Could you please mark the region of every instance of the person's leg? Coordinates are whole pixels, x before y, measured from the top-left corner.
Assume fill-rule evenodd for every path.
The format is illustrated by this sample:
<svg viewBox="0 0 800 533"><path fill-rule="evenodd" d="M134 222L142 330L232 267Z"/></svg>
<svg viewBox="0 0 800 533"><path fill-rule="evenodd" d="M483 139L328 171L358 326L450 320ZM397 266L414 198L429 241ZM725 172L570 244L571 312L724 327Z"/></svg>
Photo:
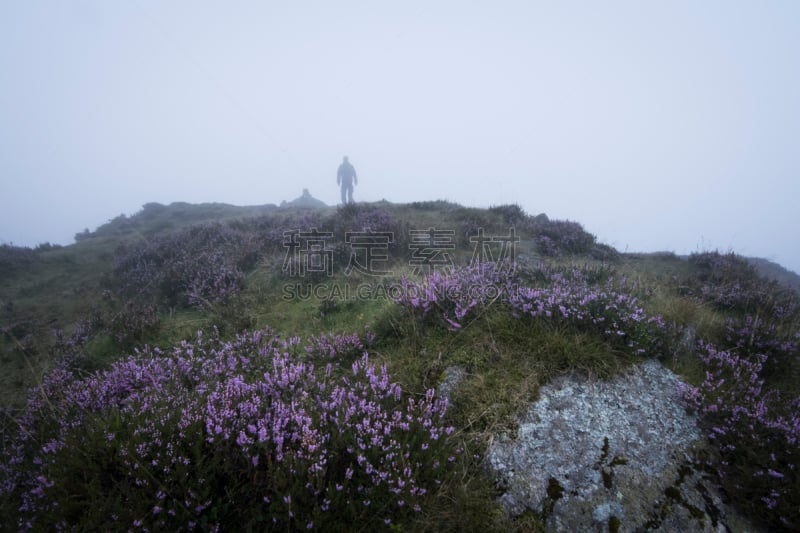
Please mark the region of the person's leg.
<svg viewBox="0 0 800 533"><path fill-rule="evenodd" d="M342 205L346 204L347 202L347 188L344 182L341 186L341 201Z"/></svg>
<svg viewBox="0 0 800 533"><path fill-rule="evenodd" d="M354 188L352 184L351 183L348 187L348 199L349 203L353 203L353 190Z"/></svg>

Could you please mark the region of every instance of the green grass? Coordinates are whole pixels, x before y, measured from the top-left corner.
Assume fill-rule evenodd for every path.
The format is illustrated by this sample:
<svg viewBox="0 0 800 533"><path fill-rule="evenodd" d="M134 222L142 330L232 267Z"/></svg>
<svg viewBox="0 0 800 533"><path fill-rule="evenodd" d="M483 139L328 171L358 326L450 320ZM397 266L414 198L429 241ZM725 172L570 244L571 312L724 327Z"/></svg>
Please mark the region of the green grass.
<svg viewBox="0 0 800 533"><path fill-rule="evenodd" d="M0 401L3 405L21 405L25 389L35 385L49 366L53 340L53 331L59 329L70 332L80 320L91 314L91 309L100 299L102 278L109 272L111 256L116 245L114 240L99 239L39 252L29 267L10 276L4 276L0 282L0 326L3 332L0 336Z"/></svg>

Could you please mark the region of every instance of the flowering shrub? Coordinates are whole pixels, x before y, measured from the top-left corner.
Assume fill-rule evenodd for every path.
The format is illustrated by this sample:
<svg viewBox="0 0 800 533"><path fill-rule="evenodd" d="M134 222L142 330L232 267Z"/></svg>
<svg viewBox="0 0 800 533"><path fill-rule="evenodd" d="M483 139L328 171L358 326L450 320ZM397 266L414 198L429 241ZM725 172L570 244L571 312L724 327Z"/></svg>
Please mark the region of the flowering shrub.
<svg viewBox="0 0 800 533"><path fill-rule="evenodd" d="M487 231L493 226L490 218L483 213L477 212L473 209L470 210L464 209L463 215L459 217L458 229L456 230L457 236L459 240L459 244L473 249L476 245L474 240L482 230Z"/></svg>
<svg viewBox="0 0 800 533"><path fill-rule="evenodd" d="M643 354L648 351L656 352L663 347L667 329L662 317L648 315L640 305L637 298L625 290L625 282L615 282L612 278L602 286L595 286L589 282L585 273L577 270L565 274L554 272L549 274L549 284L539 287L524 287L514 292L509 299L514 316L528 316L563 321L599 333L608 340L621 343L635 354Z"/></svg>
<svg viewBox="0 0 800 533"><path fill-rule="evenodd" d="M507 272L513 266L505 261L498 263L483 263L455 269L447 272L434 271L418 282L402 276L395 302L402 306L415 318L421 320L431 317L444 322L450 331L461 329L463 325L480 311L495 301L506 299L514 287L514 278Z"/></svg>
<svg viewBox="0 0 800 533"><path fill-rule="evenodd" d="M52 355L56 366L67 368L76 366L84 361L86 357L85 352L85 347L91 338L94 332L94 327L92 323L88 321L82 321L76 325L72 333L68 335L61 329L57 329L53 331L53 342L48 351Z"/></svg>
<svg viewBox="0 0 800 533"><path fill-rule="evenodd" d="M333 359L351 356L359 356L363 355L366 349L373 343L375 338L374 334L367 330L363 338L356 333L348 334L321 333L317 336L311 336L308 341L305 348L309 355L316 358L324 358Z"/></svg>
<svg viewBox="0 0 800 533"><path fill-rule="evenodd" d="M694 290L705 300L712 303L720 309L732 311L741 311L747 313L766 313L780 321L800 315L800 298L796 291L784 289L775 281L765 279L759 276L755 269L747 260L732 253L724 255L716 252L690 254L689 262L698 268L698 283Z"/></svg>
<svg viewBox="0 0 800 533"><path fill-rule="evenodd" d="M700 413L709 438L719 451L720 459L716 466L719 479L730 495L741 505L772 523L775 527L796 530L800 524L800 398L785 398L780 391L765 385L766 370L779 359L790 360L797 358L797 340L778 340L774 328L766 326L757 319L748 316L743 324L728 323L728 339L731 349L721 349L709 343L699 341L699 356L706 370L705 379L698 387L685 387L681 392L688 405Z"/></svg>
<svg viewBox="0 0 800 533"><path fill-rule="evenodd" d="M338 208L332 223L332 230L335 236L335 240L344 244L347 232L362 232L369 231L375 233L391 233L391 242L386 243L386 249L391 255L398 256L406 252L406 247L408 228L407 223L396 219L390 211L377 207L355 204L346 204ZM342 261L347 264L350 252L349 247L339 247L337 261Z"/></svg>
<svg viewBox="0 0 800 533"><path fill-rule="evenodd" d="M313 228L320 228L323 226L322 217L318 211L303 211L299 213L280 213L258 218L254 222L255 231L260 235L266 248L271 251L282 251L284 248L285 237L283 232L290 231L307 231Z"/></svg>
<svg viewBox="0 0 800 533"><path fill-rule="evenodd" d="M609 245L600 243L595 243L588 254L594 259L602 261L614 261L619 259L621 255L615 248Z"/></svg>
<svg viewBox="0 0 800 533"><path fill-rule="evenodd" d="M144 304L140 305L133 302L129 301L111 317L108 325L108 329L111 334L118 343L123 344L129 343L133 341L141 340L146 333L156 331L160 325L160 320L158 316L156 307L151 304Z"/></svg>
<svg viewBox="0 0 800 533"><path fill-rule="evenodd" d="M61 366L48 375L40 388L32 393L15 438L6 442L0 473L0 508L18 518L19 529L215 529L230 519L244 529L374 529L418 514L453 460L447 435L453 430L442 423L447 401L435 398L433 389L420 398L405 395L383 368L374 367L365 353L344 370L329 363L319 370L305 356L296 337L284 342L266 330L243 334L231 342L199 335L194 342L183 342L168 353L151 347L113 364L109 370L82 377ZM347 350L361 341L324 335L312 342L309 352L315 354L323 344Z"/></svg>
<svg viewBox="0 0 800 533"><path fill-rule="evenodd" d="M500 204L502 205L492 206L487 210L491 213L496 213L502 216L504 224L513 225L523 221L527 218L527 215L521 207L517 204Z"/></svg>
<svg viewBox="0 0 800 533"><path fill-rule="evenodd" d="M393 231L395 224L395 220L391 213L385 210L377 209L360 210L355 218L355 225L352 229L356 231L367 228L373 231Z"/></svg>
<svg viewBox="0 0 800 533"><path fill-rule="evenodd" d="M544 219L538 221L533 225L534 239L538 250L542 255L556 257L566 255L589 254L595 243L595 237L584 230L582 226L576 222Z"/></svg>
<svg viewBox="0 0 800 533"><path fill-rule="evenodd" d="M346 204L337 208L336 216L333 222L334 230L342 234L349 231L360 231L368 229L374 232L393 231L395 228L396 222L392 214L387 210L375 207L356 204Z"/></svg>
<svg viewBox="0 0 800 533"><path fill-rule="evenodd" d="M726 348L744 356L766 357L761 370L762 376L766 378L779 377L784 373L791 373L791 368L799 362L798 353L798 347L800 343L800 332L795 333L793 337L788 337L780 334L776 325L756 316L747 315L744 319L738 320L730 317L726 320L724 340Z"/></svg>
<svg viewBox="0 0 800 533"><path fill-rule="evenodd" d="M212 252L207 256L206 260L197 264L188 287L187 294L188 301L191 306L203 309L213 309L215 304L227 301L239 292L243 284L244 274L229 262L221 252Z"/></svg>
<svg viewBox="0 0 800 533"><path fill-rule="evenodd" d="M541 267L531 274L533 283L523 284L522 276L515 274L515 265L507 262L474 265L444 273L436 271L418 282L401 277L396 301L418 320L432 319L436 322L444 323L450 331L457 331L492 304L504 305L515 318L529 317L568 323L583 329L597 332L613 343L620 343L636 355L659 350L666 338L666 326L661 316L649 316L639 304L637 298L626 292L624 281L616 284L612 278L602 286L597 285L596 273L589 269L561 272Z"/></svg>
<svg viewBox="0 0 800 533"><path fill-rule="evenodd" d="M258 244L252 234L219 224L208 224L157 235L148 241L135 247L118 249L113 271L117 286L126 296L166 302L170 305L183 304L206 308L225 302L242 288L244 277L241 269L253 262L253 250L259 250Z"/></svg>

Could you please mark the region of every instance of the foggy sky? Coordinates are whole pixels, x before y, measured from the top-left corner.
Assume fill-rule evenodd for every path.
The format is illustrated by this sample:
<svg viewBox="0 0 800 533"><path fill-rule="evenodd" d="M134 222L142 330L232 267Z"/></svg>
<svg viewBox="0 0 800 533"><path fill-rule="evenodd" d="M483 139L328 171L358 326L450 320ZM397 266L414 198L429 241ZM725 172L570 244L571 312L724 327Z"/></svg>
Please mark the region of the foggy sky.
<svg viewBox="0 0 800 533"><path fill-rule="evenodd" d="M298 197L304 187L330 205L339 201L334 171L346 154L359 172L356 200L401 202L442 199L479 207L518 202L528 213L578 221L601 241L628 252L665 250L683 253L713 249L769 258L799 273L800 67L800 3L791 1L563 1L437 1L369 2L199 1L11 0L0 3L0 241L23 245L70 242L77 231L93 229L119 214L134 214L146 202L223 202L238 205L277 203Z"/></svg>

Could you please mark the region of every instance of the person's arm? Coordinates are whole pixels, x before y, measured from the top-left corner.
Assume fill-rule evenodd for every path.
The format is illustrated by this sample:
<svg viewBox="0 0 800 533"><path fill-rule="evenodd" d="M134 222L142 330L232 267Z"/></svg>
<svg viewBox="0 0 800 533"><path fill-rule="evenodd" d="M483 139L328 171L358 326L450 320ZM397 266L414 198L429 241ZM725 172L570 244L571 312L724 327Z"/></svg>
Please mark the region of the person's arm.
<svg viewBox="0 0 800 533"><path fill-rule="evenodd" d="M353 166L353 176L354 184L357 185L358 183L357 174L355 169Z"/></svg>
<svg viewBox="0 0 800 533"><path fill-rule="evenodd" d="M342 170L340 165L337 171L337 185L340 185L341 183L341 178Z"/></svg>

